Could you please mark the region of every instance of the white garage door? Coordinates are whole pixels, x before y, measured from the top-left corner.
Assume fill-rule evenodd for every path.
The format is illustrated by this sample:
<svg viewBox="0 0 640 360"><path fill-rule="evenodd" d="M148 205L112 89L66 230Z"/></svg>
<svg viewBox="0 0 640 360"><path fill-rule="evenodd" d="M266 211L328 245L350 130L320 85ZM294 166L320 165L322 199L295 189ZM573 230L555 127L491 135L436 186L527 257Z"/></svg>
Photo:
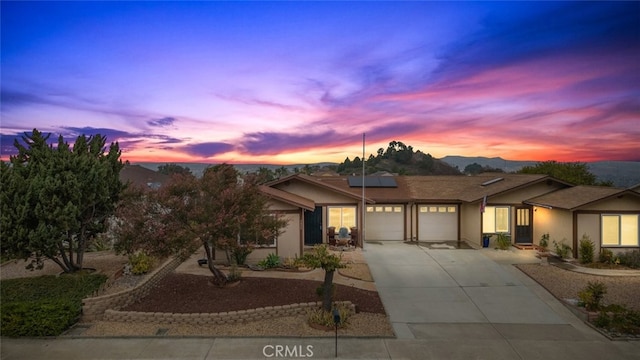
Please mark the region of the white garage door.
<svg viewBox="0 0 640 360"><path fill-rule="evenodd" d="M444 205L422 205L418 206L418 240L423 241L435 241L458 240L458 207L455 205Z"/></svg>
<svg viewBox="0 0 640 360"><path fill-rule="evenodd" d="M367 208L365 222L365 230L366 228L365 240L381 241L386 240L395 240L400 241L404 240L404 205L368 205Z"/></svg>

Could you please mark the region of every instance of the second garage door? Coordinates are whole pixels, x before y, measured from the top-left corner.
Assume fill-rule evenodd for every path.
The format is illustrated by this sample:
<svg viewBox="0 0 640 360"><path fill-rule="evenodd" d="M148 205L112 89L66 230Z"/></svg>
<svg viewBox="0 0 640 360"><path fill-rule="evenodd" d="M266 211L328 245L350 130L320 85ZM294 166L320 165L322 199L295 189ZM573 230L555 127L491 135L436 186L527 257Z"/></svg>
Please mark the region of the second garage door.
<svg viewBox="0 0 640 360"><path fill-rule="evenodd" d="M368 205L366 213L365 223L366 235L365 233L366 240L376 241L391 240L401 241L404 240L404 206L390 204L392 205Z"/></svg>
<svg viewBox="0 0 640 360"><path fill-rule="evenodd" d="M418 240L423 241L437 241L458 240L458 205L435 205L418 205Z"/></svg>

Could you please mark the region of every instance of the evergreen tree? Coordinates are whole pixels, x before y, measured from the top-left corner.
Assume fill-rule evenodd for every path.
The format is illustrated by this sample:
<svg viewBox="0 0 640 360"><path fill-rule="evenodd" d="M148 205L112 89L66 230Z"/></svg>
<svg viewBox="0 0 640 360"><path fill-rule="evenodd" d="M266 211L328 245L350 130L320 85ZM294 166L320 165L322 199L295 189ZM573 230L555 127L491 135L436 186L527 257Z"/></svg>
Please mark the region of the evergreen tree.
<svg viewBox="0 0 640 360"><path fill-rule="evenodd" d="M184 167L174 163L167 163L167 164L159 166L158 168L158 172L162 174L168 175L177 174L190 174L192 173L189 167Z"/></svg>
<svg viewBox="0 0 640 360"><path fill-rule="evenodd" d="M588 167L586 163L575 162L561 163L554 161L547 161L543 162L540 162L533 166L524 166L518 173L533 174L545 174L570 183L574 185L596 185L611 186L611 183L601 182L603 183L597 183L595 175L588 171Z"/></svg>
<svg viewBox="0 0 640 360"><path fill-rule="evenodd" d="M36 269L42 268L44 259L51 259L66 272L73 272L82 269L84 251L93 237L105 230L106 221L114 212L119 195L124 187L119 178L119 173L123 165L119 158L121 154L117 143L112 143L107 154L104 148L107 139L100 135L87 137L83 134L77 138L72 149L60 135L56 147L47 144L50 134L44 135L36 129L22 137L26 147L16 140L14 144L19 154L10 158L11 165L2 164L2 187L0 191L1 221L3 235L2 252L7 256L33 259L27 268Z"/></svg>

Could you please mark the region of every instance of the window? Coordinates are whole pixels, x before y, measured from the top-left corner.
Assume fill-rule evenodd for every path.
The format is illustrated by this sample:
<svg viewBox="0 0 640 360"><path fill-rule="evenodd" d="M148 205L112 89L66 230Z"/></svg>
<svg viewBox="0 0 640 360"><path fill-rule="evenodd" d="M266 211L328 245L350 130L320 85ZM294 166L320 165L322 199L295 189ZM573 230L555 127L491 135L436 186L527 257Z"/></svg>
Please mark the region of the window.
<svg viewBox="0 0 640 360"><path fill-rule="evenodd" d="M456 207L454 206L420 206L419 208L419 212L424 213L430 212L433 213L455 213L456 211Z"/></svg>
<svg viewBox="0 0 640 360"><path fill-rule="evenodd" d="M342 227L350 228L356 226L356 207L353 206L347 207L331 206L333 207L328 207L328 227L334 227L339 230ZM376 207L376 211L378 211L378 207Z"/></svg>
<svg viewBox="0 0 640 360"><path fill-rule="evenodd" d="M484 213L482 217L483 221L482 232L485 233L510 233L510 206L487 206Z"/></svg>
<svg viewBox="0 0 640 360"><path fill-rule="evenodd" d="M258 247L277 247L277 236L265 236L265 233L259 230L255 229L251 230L245 229L241 229L238 235L238 244L251 244ZM276 219L275 215L266 215L274 220ZM267 233L274 233L271 231L264 231Z"/></svg>
<svg viewBox="0 0 640 360"><path fill-rule="evenodd" d="M400 206L367 206L367 212L388 212L401 213L402 211L402 207Z"/></svg>
<svg viewBox="0 0 640 360"><path fill-rule="evenodd" d="M617 214L602 214L602 245L609 246L639 246L639 227L638 223L639 219L639 215L631 214L627 215Z"/></svg>

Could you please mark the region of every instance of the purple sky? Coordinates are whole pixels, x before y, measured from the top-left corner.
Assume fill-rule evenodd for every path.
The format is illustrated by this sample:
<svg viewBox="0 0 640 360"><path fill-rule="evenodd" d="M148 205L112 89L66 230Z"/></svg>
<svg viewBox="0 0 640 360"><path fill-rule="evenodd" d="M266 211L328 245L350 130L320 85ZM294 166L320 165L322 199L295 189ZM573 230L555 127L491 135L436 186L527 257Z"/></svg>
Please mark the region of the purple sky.
<svg viewBox="0 0 640 360"><path fill-rule="evenodd" d="M508 159L573 161L640 160L640 2L167 2L1 2L1 158L15 153L13 139L34 128L73 140L78 134L102 134L121 145L124 160L165 162L310 163L362 156L362 134L366 132L367 156L396 139L439 158L448 155L503 157Z"/></svg>

